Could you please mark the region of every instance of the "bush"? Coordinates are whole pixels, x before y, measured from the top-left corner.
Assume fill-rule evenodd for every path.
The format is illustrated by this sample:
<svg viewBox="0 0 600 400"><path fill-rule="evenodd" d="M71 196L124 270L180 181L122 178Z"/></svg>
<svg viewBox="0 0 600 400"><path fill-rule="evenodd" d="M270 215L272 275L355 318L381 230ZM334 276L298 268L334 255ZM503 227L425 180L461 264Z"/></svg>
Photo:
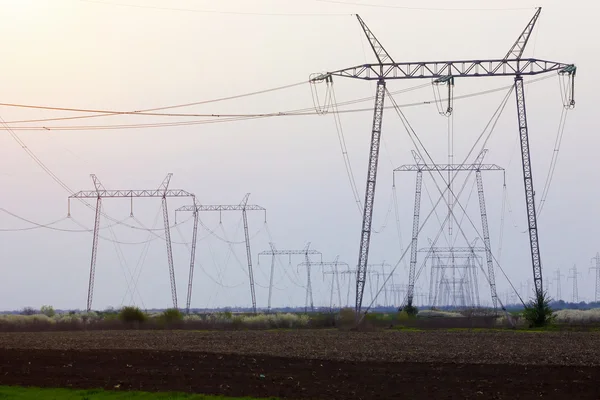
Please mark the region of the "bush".
<svg viewBox="0 0 600 400"><path fill-rule="evenodd" d="M46 315L46 316L51 318L55 316L56 314L54 308L50 305L43 305L40 310L41 314Z"/></svg>
<svg viewBox="0 0 600 400"><path fill-rule="evenodd" d="M416 317L419 311L417 307L412 305L413 304L406 304L402 310L404 312L409 316L412 317Z"/></svg>
<svg viewBox="0 0 600 400"><path fill-rule="evenodd" d="M600 309L596 308L597 309L583 310L577 310L567 309L559 310L554 313L555 321L559 323L574 324L595 324L600 323Z"/></svg>
<svg viewBox="0 0 600 400"><path fill-rule="evenodd" d="M174 308L169 308L171 309L167 309L160 314L160 317L164 322L169 323L178 322L183 321L184 317L183 313L178 309Z"/></svg>
<svg viewBox="0 0 600 400"><path fill-rule="evenodd" d="M124 322L138 322L140 323L146 321L147 317L146 314L137 307L128 306L122 308L119 313L118 316L119 319Z"/></svg>
<svg viewBox="0 0 600 400"><path fill-rule="evenodd" d="M546 292L536 294L536 298L529 301L523 312L523 317L528 323L530 327L543 327L551 324L556 319L549 304L551 300Z"/></svg>
<svg viewBox="0 0 600 400"><path fill-rule="evenodd" d="M30 307L26 307L22 310L21 315L29 316L38 314L38 313L34 308Z"/></svg>

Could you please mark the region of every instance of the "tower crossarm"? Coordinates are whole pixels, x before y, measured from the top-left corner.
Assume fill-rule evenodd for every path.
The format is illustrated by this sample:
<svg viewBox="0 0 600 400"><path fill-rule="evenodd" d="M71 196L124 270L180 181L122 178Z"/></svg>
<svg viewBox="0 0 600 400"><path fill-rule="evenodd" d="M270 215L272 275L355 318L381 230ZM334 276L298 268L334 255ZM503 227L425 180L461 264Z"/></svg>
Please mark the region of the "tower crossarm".
<svg viewBox="0 0 600 400"><path fill-rule="evenodd" d="M423 164L407 164L399 167L394 170L396 172L413 172L422 171L426 172L433 171L433 172L438 171L442 172L453 171L473 171L477 170L486 171L503 171L505 169L495 164L437 164L433 165Z"/></svg>
<svg viewBox="0 0 600 400"><path fill-rule="evenodd" d="M68 197L71 198L77 198L81 199L86 198L95 198L99 197L106 198L119 198L126 197L151 198L174 197L194 197L194 194L184 190L174 189L165 191L158 189L153 189L151 190L101 190L79 191Z"/></svg>
<svg viewBox="0 0 600 400"><path fill-rule="evenodd" d="M313 266L339 266L346 267L350 266L347 263L343 262L311 262L310 265ZM298 266L303 267L309 265L305 262L301 262L303 263L298 264ZM327 272L325 273L329 273L331 272ZM306 253L301 253L304 254Z"/></svg>
<svg viewBox="0 0 600 400"><path fill-rule="evenodd" d="M366 80L378 80L383 79L388 80L411 79L436 79L449 76L456 78L505 76L529 76L552 72L559 72L575 67L568 63L530 58L512 58L510 59L464 60L450 61L428 61L389 63L364 64L325 73L316 76L311 81L322 81L334 76Z"/></svg>
<svg viewBox="0 0 600 400"><path fill-rule="evenodd" d="M429 252L437 254L442 253L463 253L482 252L486 251L484 247L425 247L427 248L422 248L417 251L422 252Z"/></svg>
<svg viewBox="0 0 600 400"><path fill-rule="evenodd" d="M314 250L267 250L262 252L261 253L260 251L259 256L263 255L306 255L304 254L313 255L322 255L322 253L318 251ZM313 264L315 263L311 263L311 265Z"/></svg>
<svg viewBox="0 0 600 400"><path fill-rule="evenodd" d="M263 211L267 210L263 207L258 205L195 205L189 205L185 206L182 206L175 211L182 212L205 211L241 211L245 209L247 211Z"/></svg>
<svg viewBox="0 0 600 400"><path fill-rule="evenodd" d="M478 260L482 260L482 256L474 254L457 254L447 253L440 255L436 254L436 258L445 259L449 258L458 259L471 259L475 258ZM464 268L464 266L463 266L459 268Z"/></svg>

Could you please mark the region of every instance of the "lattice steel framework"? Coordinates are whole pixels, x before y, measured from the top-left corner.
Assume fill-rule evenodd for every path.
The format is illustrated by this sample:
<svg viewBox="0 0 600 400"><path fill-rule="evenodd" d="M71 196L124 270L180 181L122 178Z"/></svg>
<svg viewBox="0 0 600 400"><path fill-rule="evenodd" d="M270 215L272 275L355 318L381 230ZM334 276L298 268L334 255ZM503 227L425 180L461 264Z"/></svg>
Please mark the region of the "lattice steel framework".
<svg viewBox="0 0 600 400"><path fill-rule="evenodd" d="M562 275L560 269L556 269L555 272L556 275L554 279L557 285L556 292L556 301L561 300L562 296L561 291L561 277L565 277L563 273Z"/></svg>
<svg viewBox="0 0 600 400"><path fill-rule="evenodd" d="M250 193L247 193L238 205L205 205L195 204L178 208L175 212L190 212L194 213L194 234L192 251L190 264L190 268L186 309L189 312L192 294L192 283L195 260L195 247L197 235L197 229L199 220L198 215L199 212L219 212L220 214L224 211L242 211L242 215L244 227L245 240L249 280L252 306L253 312L256 313L256 302L255 289L249 233L247 215L247 211L263 211L265 216L266 223L266 209L258 205L247 205Z"/></svg>
<svg viewBox="0 0 600 400"><path fill-rule="evenodd" d="M337 285L338 299L340 308L342 307L341 290L339 279L339 272L338 267L340 266L348 268L350 267L347 263L339 261L339 256L336 256L335 260L331 262L310 262L308 263L305 261L297 266L302 267L319 266L323 268L326 267L332 267L331 271L327 271L323 270L323 275L332 275L331 289L330 294L330 310L333 310L333 305L334 283Z"/></svg>
<svg viewBox="0 0 600 400"><path fill-rule="evenodd" d="M595 260L595 266L590 268L590 270L595 270L596 277L595 282L595 292L594 301L596 302L600 301L600 253L597 253L595 257L591 259L593 263Z"/></svg>
<svg viewBox="0 0 600 400"><path fill-rule="evenodd" d="M577 268L575 264L570 270L572 274L567 277L568 280L571 279L573 280L572 295L572 302L574 303L578 303L579 301L578 288L578 278L577 278L581 273L577 271Z"/></svg>
<svg viewBox="0 0 600 400"><path fill-rule="evenodd" d="M495 164L483 164L484 157L487 153L487 149L483 149L472 164L430 164L424 163L420 157L414 151L412 152L416 163L412 165L404 165L399 167L394 170L394 174L397 172L417 172L417 183L415 193L415 200L413 220L413 228L411 250L411 256L409 272L409 279L407 301L407 306L412 306L413 302L417 256L417 252L429 252L429 248L423 248L417 251L417 247L419 228L419 215L421 196L422 175L423 171L431 173L436 172L440 174L444 172L475 172L478 189L481 219L483 231L484 247L436 247L436 251L440 252L443 251L453 254L454 253L478 251L485 251L492 302L496 309L498 299L496 290L495 277L485 202L485 198L483 190L483 181L481 175L481 171L497 171L504 172L503 168ZM450 209L448 222L453 216L452 209ZM453 192L449 194L456 196Z"/></svg>
<svg viewBox="0 0 600 400"><path fill-rule="evenodd" d="M530 241L536 290L542 291L542 279L535 209L529 207L533 197L533 181L531 171L527 124L525 109L525 99L523 91L523 77L553 72L569 75L573 86L576 69L573 64L532 58L521 58L542 8L538 8L536 12L504 58L500 59L444 61L395 62L363 20L357 15L358 20L377 59L377 63L354 66L316 75L310 82L332 82L333 76L365 80L376 80L377 83L365 198L358 262L356 304L356 310L361 311L370 240L372 215L375 196L375 189L380 142L385 88L387 80L417 79L429 79L454 78L511 76L515 79L514 83L517 95L521 148L530 233ZM575 105L572 98L568 101L571 107Z"/></svg>
<svg viewBox="0 0 600 400"><path fill-rule="evenodd" d="M96 190L91 191L79 191L68 197L69 205L69 217L70 215L70 203L71 199L96 199L95 219L93 235L87 303L87 311L91 311L93 298L98 245L100 217L102 213L101 208L103 198L129 198L132 203L134 198L161 198L164 224L170 282L172 299L174 308L178 308L175 276L172 249L167 202L166 198L175 197L188 197L195 198L194 194L180 189L168 189L172 175L170 172L160 185L158 189L140 190L107 190L93 173L91 176Z"/></svg>
<svg viewBox="0 0 600 400"><path fill-rule="evenodd" d="M307 274L306 299L305 304L305 311L308 311L309 297L310 299L310 307L314 312L314 304L312 296L311 269L312 262L310 256L313 255L318 255L320 258L320 262L322 262L322 253L318 251L310 249L310 243L309 241L303 250L276 250L274 244L270 243L271 250L262 251L258 254L258 258L269 255L272 256L272 266L274 266L274 262L275 256L286 255L290 257L290 264L292 255L302 255L305 257L304 262L306 266ZM269 293L269 298L271 298L272 286L270 284ZM272 267L271 272L270 283L273 279L273 269ZM270 299L269 301L268 309L270 310L271 306Z"/></svg>

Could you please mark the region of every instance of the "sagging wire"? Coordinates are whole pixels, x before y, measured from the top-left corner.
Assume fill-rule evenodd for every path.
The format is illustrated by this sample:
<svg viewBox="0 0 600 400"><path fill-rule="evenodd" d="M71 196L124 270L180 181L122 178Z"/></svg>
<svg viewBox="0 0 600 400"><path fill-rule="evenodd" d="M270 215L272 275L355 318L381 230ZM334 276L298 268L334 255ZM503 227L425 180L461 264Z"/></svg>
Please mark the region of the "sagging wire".
<svg viewBox="0 0 600 400"><path fill-rule="evenodd" d="M287 271L289 269L291 269L293 273L294 271L291 262L291 255L290 258L289 268L287 270L281 261L279 257L276 257L277 264L284 273L284 275L288 277L293 284L298 287L306 290L306 286L299 283L299 279L295 281ZM273 244L273 238L270 231L269 227L266 223L265 225L267 234L269 238L269 242Z"/></svg>
<svg viewBox="0 0 600 400"><path fill-rule="evenodd" d="M179 126L187 126L218 123L222 123L242 121L273 117L298 116L304 116L317 115L319 114L312 107L302 109L283 112L264 113L252 114L187 114L187 116L194 117L213 117L214 119L195 120L163 123L102 125L60 126L39 126L19 127L4 125L0 130L50 131L57 130L67 131L72 130L82 131L87 130L102 130L125 129L152 128ZM466 99L505 90L513 86L512 85L468 94L459 96L454 96L454 100ZM423 101L399 105L399 107L410 107L428 105L436 101L434 100ZM372 112L372 108L359 108L361 109L340 110L339 113ZM373 97L369 97L345 102L336 105L339 106L357 103L373 99ZM0 103L0 106L12 106L30 108L52 108L47 107L20 105L4 103ZM428 84L423 85L393 92L394 94L401 93L422 88L430 85ZM523 83L526 85L547 79L551 77L550 75L539 78L530 80ZM10 123L25 123L37 121L38 120L29 120L25 121L15 121ZM125 112L113 112L107 115L115 115L122 114ZM71 109L75 111L86 111L78 109ZM390 109L393 107L386 107L383 109ZM58 117L53 120L59 120Z"/></svg>
<svg viewBox="0 0 600 400"><path fill-rule="evenodd" d="M385 215L384 220L379 230L372 229L372 233L378 234L382 233L386 228L389 222L392 212L394 204L394 193L393 191L390 195L389 205Z"/></svg>
<svg viewBox="0 0 600 400"><path fill-rule="evenodd" d="M362 216L363 211L362 208L362 202L360 198L360 193L358 189L349 156L341 121L338 108L337 107L337 101L332 81L331 84L331 94L333 101L333 114L339 143L343 158L348 179L351 187L352 193L360 215Z"/></svg>
<svg viewBox="0 0 600 400"><path fill-rule="evenodd" d="M143 249L138 260L134 269L131 283L134 289L130 291L129 286L123 297L121 304L123 304L129 292L130 294L130 300L133 304L135 303L134 296L135 292L137 292L143 305L143 300L138 290L138 285L140 277L141 277L142 269L145 263L148 254L151 241L152 234L150 231L148 234L148 240ZM154 220L152 227L154 228L158 223L159 217L161 213L161 207L159 207ZM180 231L179 225L175 225L177 230ZM133 217L136 222L138 221L137 218Z"/></svg>
<svg viewBox="0 0 600 400"><path fill-rule="evenodd" d="M555 140L554 146L549 169L547 174L545 183L543 188L540 202L538 204L538 217L540 216L544 208L557 164L560 150L565 129L566 121L568 113L569 108L565 106L562 110L557 133Z"/></svg>

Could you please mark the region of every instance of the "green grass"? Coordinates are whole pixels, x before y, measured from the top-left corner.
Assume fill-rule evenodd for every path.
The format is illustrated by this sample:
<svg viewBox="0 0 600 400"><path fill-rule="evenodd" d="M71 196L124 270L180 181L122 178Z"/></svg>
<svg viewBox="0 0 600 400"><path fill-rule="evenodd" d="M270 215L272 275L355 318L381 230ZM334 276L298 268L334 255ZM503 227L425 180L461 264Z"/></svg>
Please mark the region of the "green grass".
<svg viewBox="0 0 600 400"><path fill-rule="evenodd" d="M153 393L118 391L88 390L52 389L30 388L6 386L0 386L0 399L31 400L121 400L129 399L140 400L247 400L253 400L248 397L242 398L237 398L176 393Z"/></svg>

